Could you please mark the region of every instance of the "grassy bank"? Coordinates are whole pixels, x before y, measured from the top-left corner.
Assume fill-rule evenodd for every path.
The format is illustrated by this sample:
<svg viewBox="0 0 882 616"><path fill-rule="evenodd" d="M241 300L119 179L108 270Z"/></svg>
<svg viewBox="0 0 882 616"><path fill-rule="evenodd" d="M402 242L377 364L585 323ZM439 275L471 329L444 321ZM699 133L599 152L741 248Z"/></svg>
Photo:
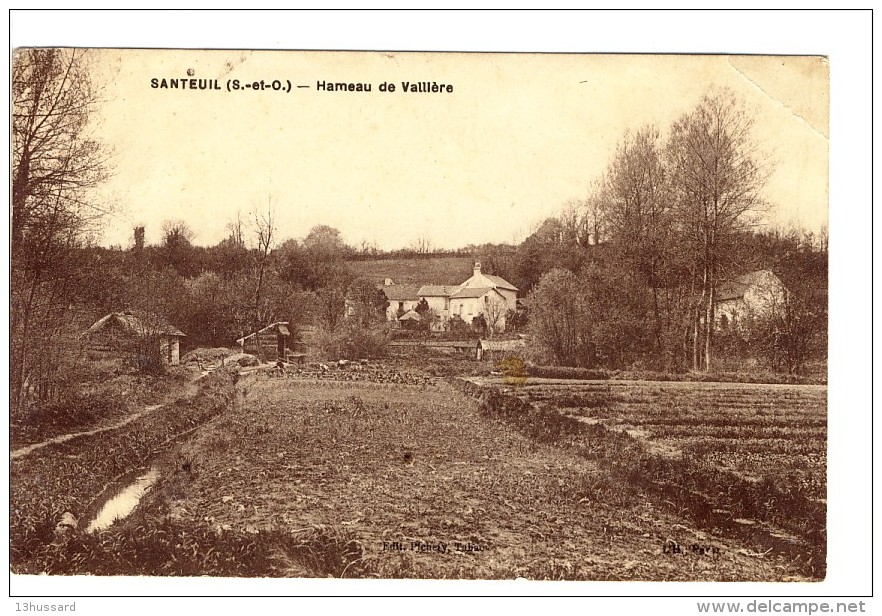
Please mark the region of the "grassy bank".
<svg viewBox="0 0 882 616"><path fill-rule="evenodd" d="M130 471L144 466L175 439L229 408L234 400L236 373L217 371L202 381L198 393L191 397L178 400L119 429L73 439L61 444L50 445L10 463L10 559L12 571L22 573L38 573L49 568L54 558L63 560L67 557L52 544L58 540L57 526L65 511L83 522L92 504L115 479Z"/></svg>
<svg viewBox="0 0 882 616"><path fill-rule="evenodd" d="M119 421L144 406L167 402L181 396L187 390L191 375L179 370L163 376L141 375L125 375L115 376L102 381L84 383L71 389L60 399L49 402L29 403L10 410L10 441L12 450L28 444L37 443L64 434L85 430Z"/></svg>

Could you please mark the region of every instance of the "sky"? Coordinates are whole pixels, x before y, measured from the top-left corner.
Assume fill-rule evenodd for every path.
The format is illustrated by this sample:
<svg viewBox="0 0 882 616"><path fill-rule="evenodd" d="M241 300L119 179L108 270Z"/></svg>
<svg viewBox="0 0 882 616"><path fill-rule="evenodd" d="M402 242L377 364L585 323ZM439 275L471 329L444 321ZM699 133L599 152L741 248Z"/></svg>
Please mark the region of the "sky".
<svg viewBox="0 0 882 616"><path fill-rule="evenodd" d="M314 224L336 226L350 245L372 244L382 249L403 248L425 238L436 249L492 242L520 242L547 217L557 214L567 202L585 200L595 179L602 174L624 132L654 123L663 133L713 88L731 88L753 118L758 155L772 172L762 194L770 204L768 223L819 230L827 222L827 194L829 78L825 57L697 56L645 55L130 50L103 49L92 52L91 64L104 101L94 115L93 134L110 148L113 177L98 196L115 207L100 237L103 244L130 245L133 226L146 225L148 244L160 241L162 220L182 219L194 229L196 244L210 245L222 240L238 211L247 221L270 204L275 208L279 239L304 237ZM152 88L151 79L187 78L189 70L196 79L217 80L221 91ZM291 91L227 91L228 80L278 82ZM402 81L451 84L453 92L415 93L402 91ZM318 90L318 82L370 84L371 92ZM383 82L396 85L396 92L379 91Z"/></svg>

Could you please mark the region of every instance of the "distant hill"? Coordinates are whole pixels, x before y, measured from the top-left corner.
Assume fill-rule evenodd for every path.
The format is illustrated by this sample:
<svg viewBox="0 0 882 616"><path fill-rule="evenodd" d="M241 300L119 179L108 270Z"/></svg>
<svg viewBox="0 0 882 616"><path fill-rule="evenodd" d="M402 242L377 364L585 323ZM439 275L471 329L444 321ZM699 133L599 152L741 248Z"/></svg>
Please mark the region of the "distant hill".
<svg viewBox="0 0 882 616"><path fill-rule="evenodd" d="M351 271L360 277L375 283L381 283L387 278L391 278L394 284L421 284L458 285L471 276L473 272L474 259L468 255L460 257L416 257L404 259L385 259L348 261L347 265Z"/></svg>

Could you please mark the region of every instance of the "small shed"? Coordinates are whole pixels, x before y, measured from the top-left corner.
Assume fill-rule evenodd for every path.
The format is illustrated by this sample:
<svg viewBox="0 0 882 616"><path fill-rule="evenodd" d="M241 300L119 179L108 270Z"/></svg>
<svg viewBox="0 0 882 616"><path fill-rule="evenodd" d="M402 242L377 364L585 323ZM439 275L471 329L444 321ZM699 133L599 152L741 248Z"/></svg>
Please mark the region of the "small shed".
<svg viewBox="0 0 882 616"><path fill-rule="evenodd" d="M397 319L403 329L419 329L423 318L419 313L412 309L406 312Z"/></svg>
<svg viewBox="0 0 882 616"><path fill-rule="evenodd" d="M275 322L257 331L237 339L243 353L254 355L264 362L274 362L280 360L286 360L290 335L289 322Z"/></svg>
<svg viewBox="0 0 882 616"><path fill-rule="evenodd" d="M104 351L146 352L145 356L149 361L149 356L157 353L162 362L168 365L180 365L180 343L185 334L160 316L152 313L128 310L111 313L96 321L85 333L89 337L92 348Z"/></svg>
<svg viewBox="0 0 882 616"><path fill-rule="evenodd" d="M515 339L513 340L481 340L478 348L477 355L477 359L500 359L510 357L519 357L523 355L526 346L524 339Z"/></svg>

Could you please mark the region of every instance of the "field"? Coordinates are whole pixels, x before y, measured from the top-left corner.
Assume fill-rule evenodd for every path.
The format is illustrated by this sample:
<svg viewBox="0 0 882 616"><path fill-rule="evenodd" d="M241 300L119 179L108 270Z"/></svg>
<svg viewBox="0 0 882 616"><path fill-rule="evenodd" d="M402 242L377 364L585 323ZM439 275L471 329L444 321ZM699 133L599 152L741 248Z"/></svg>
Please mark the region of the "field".
<svg viewBox="0 0 882 616"><path fill-rule="evenodd" d="M576 452L570 444L534 438L511 423L492 418L485 404L439 380L433 385L408 385L261 377L248 387L242 407L217 419L186 446L185 455L196 462L196 478L182 487L169 508L169 517L187 525L208 524L220 533L315 535L316 529L350 545L351 557L342 574L370 577L696 580L759 580L808 579L803 568L788 555L770 554L750 539L721 535L700 528L635 483L623 485L602 464ZM308 576L316 574L294 554L280 560L281 575Z"/></svg>
<svg viewBox="0 0 882 616"><path fill-rule="evenodd" d="M585 382L531 378L520 387L494 378L432 378L389 363L358 371L302 372L257 371L240 378L235 402L229 396L234 383L221 375L204 383L199 394L142 419L120 433L73 440L14 461L11 494L13 571L73 574L184 575L397 578L762 581L822 580L825 566L824 437L824 387L689 383ZM124 473L149 466L160 470L160 480L131 518L97 534L57 534L58 514L71 510L83 523L96 508L96 497Z"/></svg>
<svg viewBox="0 0 882 616"><path fill-rule="evenodd" d="M826 547L826 387L813 385L767 385L724 383L585 381L529 379L524 385L509 389L520 400L553 416L557 414L572 433L590 434L595 442L582 444L586 453L614 473L639 484L663 500L688 501L683 507L698 524L757 539L775 550L799 558L814 575L823 575ZM505 379L472 379L483 387L508 385ZM632 450L626 456L610 442ZM598 438L608 446L598 446Z"/></svg>
<svg viewBox="0 0 882 616"><path fill-rule="evenodd" d="M355 274L372 282L382 283L385 278L391 278L395 284L439 284L456 285L461 283L473 274L473 259L469 257L429 257L423 258L368 260L349 261L346 266Z"/></svg>

